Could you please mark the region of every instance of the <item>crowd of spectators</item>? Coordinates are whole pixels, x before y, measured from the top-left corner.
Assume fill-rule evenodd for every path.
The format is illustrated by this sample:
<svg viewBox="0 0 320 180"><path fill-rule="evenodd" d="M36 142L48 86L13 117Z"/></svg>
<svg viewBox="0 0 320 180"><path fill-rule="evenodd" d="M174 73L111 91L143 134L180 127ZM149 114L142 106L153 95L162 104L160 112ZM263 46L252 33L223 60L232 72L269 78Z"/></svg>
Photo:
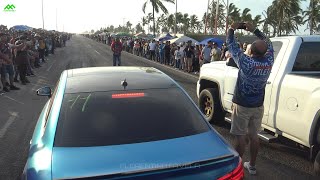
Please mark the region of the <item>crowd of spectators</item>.
<svg viewBox="0 0 320 180"><path fill-rule="evenodd" d="M226 43L223 43L222 47L218 47L218 43L210 41L205 45L199 44L194 44L190 41L184 42L178 44L169 42L171 40L163 41L157 41L154 39L148 39L125 37L119 37L123 47L123 51L139 56L143 57L150 60L155 61L168 66L190 73L198 74L202 65L208 63L216 61L226 61L227 64L231 64L231 66L235 66L232 60L227 48ZM95 40L110 46L116 37L107 36L104 38L97 36L86 36ZM245 52L250 49L247 42L243 43L243 44L239 42L239 47Z"/></svg>
<svg viewBox="0 0 320 180"><path fill-rule="evenodd" d="M12 28L8 29L5 25L0 25L0 70L2 89L0 89L1 93L8 92L12 90L20 90L19 85L16 84L21 82L21 85L26 85L30 82L29 77L35 76L35 69L41 67L43 63L46 63L47 58L50 54L54 54L56 48L66 46L66 41L71 38L71 34L58 32L54 31L48 31L41 29L34 29L26 31L17 31Z"/></svg>

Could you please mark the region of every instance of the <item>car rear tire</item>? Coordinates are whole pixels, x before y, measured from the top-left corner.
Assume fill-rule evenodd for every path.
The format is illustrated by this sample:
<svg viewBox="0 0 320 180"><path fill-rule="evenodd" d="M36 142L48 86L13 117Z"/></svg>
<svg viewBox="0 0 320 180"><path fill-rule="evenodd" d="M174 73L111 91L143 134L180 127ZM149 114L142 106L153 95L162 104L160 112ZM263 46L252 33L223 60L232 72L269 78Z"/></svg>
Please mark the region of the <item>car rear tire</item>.
<svg viewBox="0 0 320 180"><path fill-rule="evenodd" d="M201 111L205 116L206 120L211 123L216 123L221 121L224 117L224 112L221 106L218 90L214 88L209 88L201 91L198 101L198 105Z"/></svg>

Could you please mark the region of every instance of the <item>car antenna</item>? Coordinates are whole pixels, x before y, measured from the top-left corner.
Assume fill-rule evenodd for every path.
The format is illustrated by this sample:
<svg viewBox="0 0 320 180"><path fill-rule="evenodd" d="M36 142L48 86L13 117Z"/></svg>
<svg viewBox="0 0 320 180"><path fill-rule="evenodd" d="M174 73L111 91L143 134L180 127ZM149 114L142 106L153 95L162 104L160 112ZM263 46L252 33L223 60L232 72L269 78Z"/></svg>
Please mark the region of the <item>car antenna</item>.
<svg viewBox="0 0 320 180"><path fill-rule="evenodd" d="M127 81L126 80L125 78L124 81L121 81L121 85L125 88L123 89L126 90L126 88L128 85Z"/></svg>

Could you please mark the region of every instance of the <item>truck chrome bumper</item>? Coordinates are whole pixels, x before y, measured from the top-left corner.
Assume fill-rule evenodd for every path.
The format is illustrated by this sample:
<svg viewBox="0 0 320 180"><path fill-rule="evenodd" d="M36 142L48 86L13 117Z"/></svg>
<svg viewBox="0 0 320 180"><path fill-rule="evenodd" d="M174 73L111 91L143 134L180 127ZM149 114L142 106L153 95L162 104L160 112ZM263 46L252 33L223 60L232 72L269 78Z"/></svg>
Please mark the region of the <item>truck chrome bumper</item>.
<svg viewBox="0 0 320 180"><path fill-rule="evenodd" d="M199 93L200 89L200 81L198 79L197 84L197 98L199 98L199 97L200 91Z"/></svg>

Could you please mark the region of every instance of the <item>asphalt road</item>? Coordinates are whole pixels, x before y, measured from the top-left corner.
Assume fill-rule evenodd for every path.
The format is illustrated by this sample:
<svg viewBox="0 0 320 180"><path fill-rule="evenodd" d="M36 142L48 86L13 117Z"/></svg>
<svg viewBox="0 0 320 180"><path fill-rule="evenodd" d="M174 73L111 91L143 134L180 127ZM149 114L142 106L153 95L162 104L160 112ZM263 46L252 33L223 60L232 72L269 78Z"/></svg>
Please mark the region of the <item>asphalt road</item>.
<svg viewBox="0 0 320 180"><path fill-rule="evenodd" d="M26 86L18 84L21 90L0 95L0 180L13 179L17 179L22 172L28 152L29 144L37 119L44 105L48 99L45 97L36 96L35 90L43 86L49 86L54 87L62 71L66 69L101 66L112 66L112 54L108 46L80 36L75 36L72 40L67 42L67 47L62 48L58 48L55 54L48 57L48 61L39 69L34 70L37 76L28 78L32 82ZM278 144L271 144L261 143L261 147L259 153L257 161L257 168L258 174L255 176L251 176L246 173L246 179L307 179L318 179L312 176L312 163L307 160L307 153ZM196 85L197 77L171 68L127 53L123 53L122 58L122 64L125 66L152 66L161 70L173 78L185 89L195 102L197 102L196 93ZM223 123L218 126L214 125L215 129L233 145L233 138L229 133L229 124ZM245 153L244 161L248 161L248 153Z"/></svg>

